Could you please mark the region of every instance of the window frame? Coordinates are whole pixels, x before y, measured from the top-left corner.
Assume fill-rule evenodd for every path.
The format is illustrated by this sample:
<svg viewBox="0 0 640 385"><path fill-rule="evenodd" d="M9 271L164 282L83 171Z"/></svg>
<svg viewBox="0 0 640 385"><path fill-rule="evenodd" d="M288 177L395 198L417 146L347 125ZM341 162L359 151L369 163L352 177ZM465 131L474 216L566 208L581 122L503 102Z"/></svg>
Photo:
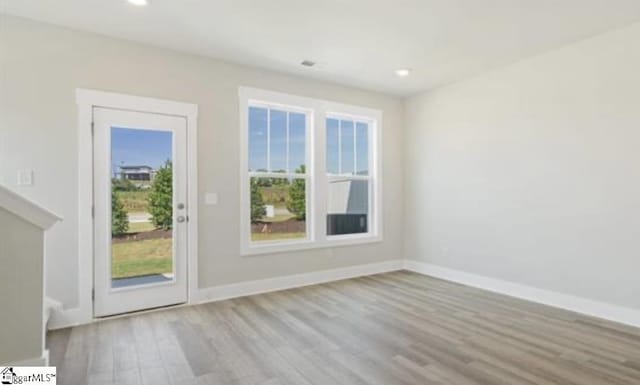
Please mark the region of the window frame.
<svg viewBox="0 0 640 385"><path fill-rule="evenodd" d="M272 103L252 99L247 101L247 118L249 108L254 107L267 109L267 129L268 133L267 146L267 153L271 152L269 131L270 123L270 110L276 109L280 111L298 113L305 115L305 174L296 173L289 168L287 153L287 168L285 172L279 172L271 170L270 158L267 154L267 171L249 171L249 156L248 150L249 144L249 138L247 135L246 149L247 147L247 173L245 177L248 179L248 188L250 188L250 182L252 178L292 179L301 179L305 181L306 218L305 223L305 238L296 238L256 242L251 240L251 233L249 230L249 237L248 241L251 248L258 248L285 245L296 245L305 244L312 241L315 233L313 230L313 210L311 210L309 203L312 199L313 183L312 170L310 166L312 162L309 149L309 145L312 141L313 111L279 103ZM247 122L246 132L248 136L249 127ZM248 207L250 208L250 193ZM287 142L287 151L290 146ZM249 227L252 225L249 220Z"/></svg>
<svg viewBox="0 0 640 385"><path fill-rule="evenodd" d="M324 147L325 155L325 171L326 185L328 186L331 180L336 180L343 179L352 181L365 180L368 182L368 200L367 205L368 221L367 225L368 231L364 233L359 233L330 235L325 233L326 239L330 241L343 241L373 238L377 234L376 227L379 221L375 219L372 213L376 212L375 202L378 195L375 189L378 183L378 168L375 163L377 156L376 152L377 146L376 120L369 117L359 116L342 113L327 112L325 115L325 139L326 137L326 120L331 119L340 121L338 134L339 142L342 135L342 121L352 121L354 133L353 140L354 151L353 156L353 167L354 173L346 173L340 172L336 174L329 172L326 168L326 142ZM367 175L357 175L357 123L367 123L368 139L367 161L368 171ZM339 158L341 158L342 149L340 143L339 148ZM323 214L326 217L329 213L328 207ZM339 171L341 171L341 161L339 161ZM369 139L374 137L373 145Z"/></svg>
<svg viewBox="0 0 640 385"><path fill-rule="evenodd" d="M240 143L240 250L242 256L265 254L370 243L382 241L382 153L381 149L382 111L373 109L248 87L239 87ZM249 171L249 110L251 106L274 108L307 114L306 139L306 171L307 237L303 239L265 241L251 242L250 199L250 179L254 173ZM328 191L329 176L327 172L326 151L326 119L336 117L369 123L368 149L369 167L369 195L368 232L364 233L337 235L327 235ZM268 173L268 177L287 177L287 173ZM350 175L349 178L358 179L358 175Z"/></svg>

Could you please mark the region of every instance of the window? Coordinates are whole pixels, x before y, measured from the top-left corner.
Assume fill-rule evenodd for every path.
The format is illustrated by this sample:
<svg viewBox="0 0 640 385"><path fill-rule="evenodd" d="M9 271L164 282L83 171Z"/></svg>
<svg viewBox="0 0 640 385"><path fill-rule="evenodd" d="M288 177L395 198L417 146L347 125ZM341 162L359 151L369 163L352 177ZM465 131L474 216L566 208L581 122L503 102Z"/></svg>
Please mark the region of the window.
<svg viewBox="0 0 640 385"><path fill-rule="evenodd" d="M344 117L327 117L326 122L326 148L328 190L327 223L327 236L355 234L365 234L369 232L369 215L371 203L370 194L372 179L369 174L370 164L369 152L370 122Z"/></svg>
<svg viewBox="0 0 640 385"><path fill-rule="evenodd" d="M306 137L308 114L300 111L292 111L282 107L274 107L262 104L250 104L248 108L248 124L249 138L248 145L250 200L251 242L262 242L307 239L308 232L306 219L308 212L306 195L307 179Z"/></svg>
<svg viewBox="0 0 640 385"><path fill-rule="evenodd" d="M379 136L381 113L374 110L243 87L240 89L241 145L241 248L243 254L256 254L377 241L381 239L381 185L380 181Z"/></svg>

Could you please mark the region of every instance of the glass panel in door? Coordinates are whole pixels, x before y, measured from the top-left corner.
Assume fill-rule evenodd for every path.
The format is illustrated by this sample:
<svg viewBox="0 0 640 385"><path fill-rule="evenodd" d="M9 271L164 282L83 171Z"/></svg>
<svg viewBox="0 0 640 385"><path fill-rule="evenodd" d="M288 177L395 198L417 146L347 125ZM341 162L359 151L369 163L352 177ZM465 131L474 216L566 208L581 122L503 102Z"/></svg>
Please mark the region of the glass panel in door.
<svg viewBox="0 0 640 385"><path fill-rule="evenodd" d="M111 213L111 285L113 289L136 285L153 284L172 281L174 276L173 228L173 133L168 131L111 127L111 188L112 192Z"/></svg>

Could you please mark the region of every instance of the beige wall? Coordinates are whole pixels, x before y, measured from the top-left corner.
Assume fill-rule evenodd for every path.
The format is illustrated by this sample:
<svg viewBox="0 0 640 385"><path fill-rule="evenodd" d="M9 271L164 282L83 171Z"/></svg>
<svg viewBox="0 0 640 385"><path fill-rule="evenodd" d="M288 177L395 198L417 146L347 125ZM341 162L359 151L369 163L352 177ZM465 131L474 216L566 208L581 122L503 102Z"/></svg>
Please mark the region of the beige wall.
<svg viewBox="0 0 640 385"><path fill-rule="evenodd" d="M43 232L37 227L0 207L0 344L0 363L9 363L41 357L43 350L43 284L42 280L43 272Z"/></svg>
<svg viewBox="0 0 640 385"><path fill-rule="evenodd" d="M627 28L596 37L408 100L406 107L406 237L405 253L407 257L454 269L633 308L640 308L640 23Z"/></svg>
<svg viewBox="0 0 640 385"><path fill-rule="evenodd" d="M403 196L402 164L403 142L403 109L401 100L377 94L320 82L291 77L208 59L38 23L2 14L0 22L0 181L62 215L66 220L51 230L48 240L48 294L68 307L75 307L78 301L77 284L77 154L75 89L80 87L196 103L199 107L199 186L200 190L199 235L199 283L201 288L230 283L402 258ZM383 151L384 195L384 242L377 244L248 257L240 257L239 200L239 133L238 88L242 85L324 99L382 110L384 115ZM16 187L16 170L30 167L35 170L35 187ZM202 200L205 192L218 192L218 206L205 206Z"/></svg>

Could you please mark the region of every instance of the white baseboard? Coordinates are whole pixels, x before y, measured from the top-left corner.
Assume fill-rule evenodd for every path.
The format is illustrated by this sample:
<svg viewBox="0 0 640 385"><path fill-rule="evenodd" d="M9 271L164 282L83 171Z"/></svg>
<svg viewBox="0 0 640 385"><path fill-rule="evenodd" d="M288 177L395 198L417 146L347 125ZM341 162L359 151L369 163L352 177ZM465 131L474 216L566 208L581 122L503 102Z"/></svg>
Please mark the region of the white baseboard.
<svg viewBox="0 0 640 385"><path fill-rule="evenodd" d="M63 306L60 302L53 299L49 297L45 297L44 304L44 320L45 326L49 321L54 312L59 312L63 310Z"/></svg>
<svg viewBox="0 0 640 385"><path fill-rule="evenodd" d="M393 271L402 270L404 266L404 260L393 260L384 262L306 273L272 278L254 281L242 282L232 284L200 289L195 297L191 299L189 304L195 304L239 297L305 286L339 280ZM48 324L48 329L53 330L90 323L94 321L90 311L83 311L80 307L63 310L54 310Z"/></svg>
<svg viewBox="0 0 640 385"><path fill-rule="evenodd" d="M405 269L414 272L498 293L575 312L632 326L640 327L640 310L611 304L551 291L489 277L483 276L412 260L405 260Z"/></svg>
<svg viewBox="0 0 640 385"><path fill-rule="evenodd" d="M426 275L518 298L637 327L640 327L640 310L611 304L542 289L489 277L474 274L413 260L393 260L383 262L279 277L231 284L201 289L197 293L191 300L190 304L209 302L300 287L334 281L400 270L404 269ZM48 325L50 330L90 323L93 319L90 311L84 311L79 308L54 311Z"/></svg>
<svg viewBox="0 0 640 385"><path fill-rule="evenodd" d="M41 356L18 361L10 363L5 364L1 364L0 366L19 366L17 367L24 366L49 366L49 350L44 350Z"/></svg>
<svg viewBox="0 0 640 385"><path fill-rule="evenodd" d="M47 324L47 330L53 330L85 324L92 322L93 319L90 308L88 311L84 311L80 308L69 308L71 309L53 310L50 318Z"/></svg>
<svg viewBox="0 0 640 385"><path fill-rule="evenodd" d="M198 303L208 302L240 297L294 288L340 280L394 271L401 270L404 268L404 260L392 260L383 262L321 271L279 277L212 287L200 290L197 300Z"/></svg>

